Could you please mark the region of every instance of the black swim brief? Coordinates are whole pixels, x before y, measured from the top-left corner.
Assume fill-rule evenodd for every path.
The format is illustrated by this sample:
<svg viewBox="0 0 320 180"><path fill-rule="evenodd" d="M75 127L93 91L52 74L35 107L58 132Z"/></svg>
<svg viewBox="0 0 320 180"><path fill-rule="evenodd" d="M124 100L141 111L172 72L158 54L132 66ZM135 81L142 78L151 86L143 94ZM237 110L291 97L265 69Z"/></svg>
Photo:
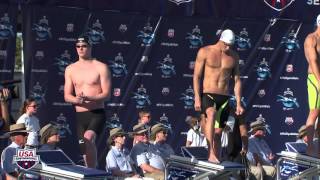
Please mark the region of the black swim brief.
<svg viewBox="0 0 320 180"><path fill-rule="evenodd" d="M105 120L106 122L105 110L103 109L98 109L89 111L81 112L76 112L77 126L77 134L80 147L80 151L84 154L85 150L84 139L83 140L85 131L90 130L94 131L96 134L98 136L104 128Z"/></svg>
<svg viewBox="0 0 320 180"><path fill-rule="evenodd" d="M225 123L223 122L227 121L229 114L229 110L230 110L228 101L230 97L226 95L223 95L211 93L203 93L201 99L201 113L206 115L205 116L207 117L206 110L211 107L214 107L218 114L219 113L220 115L220 117L216 119L220 120L220 122L217 122L219 127L223 127ZM222 112L219 112L220 110Z"/></svg>

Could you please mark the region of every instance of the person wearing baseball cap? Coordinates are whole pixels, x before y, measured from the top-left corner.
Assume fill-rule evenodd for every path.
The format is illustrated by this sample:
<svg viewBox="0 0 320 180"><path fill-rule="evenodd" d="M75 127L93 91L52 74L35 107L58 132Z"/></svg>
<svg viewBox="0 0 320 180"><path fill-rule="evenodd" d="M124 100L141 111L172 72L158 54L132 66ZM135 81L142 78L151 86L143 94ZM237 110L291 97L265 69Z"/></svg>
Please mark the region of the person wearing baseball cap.
<svg viewBox="0 0 320 180"><path fill-rule="evenodd" d="M54 125L50 123L41 128L40 133L40 142L41 146L40 146L39 150L56 150L61 148L57 147L57 143L61 142L60 141L59 128Z"/></svg>
<svg viewBox="0 0 320 180"><path fill-rule="evenodd" d="M267 126L266 122L260 119L257 119L257 120L250 123L250 131L251 135L248 141L248 146L249 144L247 156L250 163L250 167L252 175L257 179L274 179L276 175L276 169L273 164L273 159L274 161L275 156L272 152L270 147L264 139L264 138L266 134Z"/></svg>
<svg viewBox="0 0 320 180"><path fill-rule="evenodd" d="M151 129L151 133L150 138L152 142L155 146L156 148L161 154L162 159L166 160L171 156L169 155L174 155L174 151L170 145L166 143L168 134L169 133L169 129L166 125L161 123L156 123L158 124L153 125Z"/></svg>
<svg viewBox="0 0 320 180"><path fill-rule="evenodd" d="M122 128L118 127L110 130L110 134L107 140L108 145L111 146L111 147L106 157L106 171L111 172L112 176L125 177L140 177L136 172L133 166L133 162L130 158L128 149L124 147L127 133L126 133Z"/></svg>
<svg viewBox="0 0 320 180"><path fill-rule="evenodd" d="M137 141L137 143L133 146L131 150L130 155L133 160L139 174L156 180L164 180L164 174L165 164L160 152L157 150L154 144L149 142L149 134L150 128L149 128L143 124L138 124L133 127L133 132L131 132L131 133Z"/></svg>

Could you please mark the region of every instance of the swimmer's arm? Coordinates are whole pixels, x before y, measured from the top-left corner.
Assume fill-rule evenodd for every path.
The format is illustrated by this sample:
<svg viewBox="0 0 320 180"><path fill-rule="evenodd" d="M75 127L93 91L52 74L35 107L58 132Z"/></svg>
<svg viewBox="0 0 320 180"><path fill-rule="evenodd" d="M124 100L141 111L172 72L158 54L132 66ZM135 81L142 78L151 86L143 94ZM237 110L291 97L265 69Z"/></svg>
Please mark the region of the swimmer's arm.
<svg viewBox="0 0 320 180"><path fill-rule="evenodd" d="M235 81L234 88L234 92L236 99L237 106L241 106L241 93L242 85L240 77L239 64L239 56L237 55L234 57L236 58L235 65L233 72L234 80Z"/></svg>
<svg viewBox="0 0 320 180"><path fill-rule="evenodd" d="M205 53L203 48L201 48L198 52L196 59L194 70L193 79L193 86L195 98L195 110L199 111L200 109L200 80L202 76L204 67L205 65ZM197 103L198 101L198 105Z"/></svg>

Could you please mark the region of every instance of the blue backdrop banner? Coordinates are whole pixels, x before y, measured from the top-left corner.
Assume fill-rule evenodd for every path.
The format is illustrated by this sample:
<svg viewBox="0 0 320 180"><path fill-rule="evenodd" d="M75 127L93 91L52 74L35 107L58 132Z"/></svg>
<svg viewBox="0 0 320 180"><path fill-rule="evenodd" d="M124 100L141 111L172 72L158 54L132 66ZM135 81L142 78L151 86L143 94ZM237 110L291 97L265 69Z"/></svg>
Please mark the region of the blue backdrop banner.
<svg viewBox="0 0 320 180"><path fill-rule="evenodd" d="M80 159L75 134L75 120L74 109L72 105L64 102L63 94L64 72L66 66L76 61L77 57L74 43L77 36L84 33L88 34L94 43L93 50L93 56L108 65L112 74L112 97L106 104L107 116L105 130L98 140L100 166L104 168L106 148L106 140L109 129L120 125L127 131L132 131L133 125L137 123L137 112L144 107L152 111L152 124L159 122L165 123L172 129L169 142L178 154L185 143L188 126L185 122L186 115L195 114L193 107L193 99L192 78L196 54L199 48L216 42L222 29L229 28L235 32L236 36L235 50L240 54L240 62L241 78L243 82L243 95L242 100L246 107L247 114L246 118L248 123L258 119L264 119L269 126L270 134L267 138L274 152L284 149L284 141L294 141L297 129L305 122L308 111L306 81L307 63L304 56L303 47L304 37L315 28L312 24L303 24L299 21L280 19L267 20L241 19L224 19L185 17L165 17L114 13L103 11L89 11L72 8L63 8L28 6L23 6L23 29L26 81L26 90L28 95L36 98L41 105L37 115L40 119L42 126L49 121L59 125L63 139L61 146L76 162ZM232 88L229 94L233 94Z"/></svg>

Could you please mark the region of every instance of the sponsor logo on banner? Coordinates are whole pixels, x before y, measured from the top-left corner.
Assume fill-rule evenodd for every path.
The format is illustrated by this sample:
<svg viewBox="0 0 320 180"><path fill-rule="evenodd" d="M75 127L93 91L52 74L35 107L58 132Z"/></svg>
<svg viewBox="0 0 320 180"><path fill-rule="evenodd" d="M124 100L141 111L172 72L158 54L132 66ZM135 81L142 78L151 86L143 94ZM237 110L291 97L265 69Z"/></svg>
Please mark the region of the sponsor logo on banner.
<svg viewBox="0 0 320 180"><path fill-rule="evenodd" d="M169 118L167 117L165 113L163 113L161 117L159 119L158 123L161 123L166 126L166 128L170 131L171 135L173 132L171 123L169 122Z"/></svg>
<svg viewBox="0 0 320 180"><path fill-rule="evenodd" d="M168 29L167 35L169 38L173 38L175 35L175 30L171 28L172 29Z"/></svg>
<svg viewBox="0 0 320 180"><path fill-rule="evenodd" d="M89 37L89 38L93 45L94 44L99 44L105 41L104 30L103 32L102 24L101 24L99 19L96 19L96 20L92 25L91 27L88 27L88 31L86 33Z"/></svg>
<svg viewBox="0 0 320 180"><path fill-rule="evenodd" d="M267 123L265 118L264 118L262 114L258 114L260 115L255 119L263 122L265 123L265 125L266 131L270 134L272 134L271 127L270 129L271 126Z"/></svg>
<svg viewBox="0 0 320 180"><path fill-rule="evenodd" d="M64 85L60 85L58 91L60 94L64 94Z"/></svg>
<svg viewBox="0 0 320 180"><path fill-rule="evenodd" d="M264 57L263 59L256 67L256 73L258 77L257 76L257 80L265 80L269 78L271 78L271 71L267 61L266 61Z"/></svg>
<svg viewBox="0 0 320 180"><path fill-rule="evenodd" d="M285 124L289 125L289 126L293 124L294 122L294 121L293 117L286 117L285 120Z"/></svg>
<svg viewBox="0 0 320 180"><path fill-rule="evenodd" d="M188 65L189 70L193 71L190 73L183 73L183 77L192 78L193 76L193 72L195 65L195 61L189 61L189 67Z"/></svg>
<svg viewBox="0 0 320 180"><path fill-rule="evenodd" d="M193 109L194 107L194 92L191 86L190 86L184 91L186 92L182 93L181 94L180 101L181 99L184 103L184 109Z"/></svg>
<svg viewBox="0 0 320 180"><path fill-rule="evenodd" d="M140 30L137 36L142 42L141 46L150 46L150 45L154 40L153 28L150 24L150 22L149 22L144 26L143 30Z"/></svg>
<svg viewBox="0 0 320 180"><path fill-rule="evenodd" d="M35 100L39 106L40 108L43 102L44 104L46 103L45 96L46 95L45 90L42 89L42 87L39 82L35 82L37 83L33 86L31 91L30 92L30 96L35 99Z"/></svg>
<svg viewBox="0 0 320 180"><path fill-rule="evenodd" d="M229 103L232 108L236 108L236 99L235 95L232 95L229 99ZM244 97L241 97L241 103L244 108L245 106L246 108L247 104Z"/></svg>
<svg viewBox="0 0 320 180"><path fill-rule="evenodd" d="M293 65L291 64L287 64L286 67L286 72L290 73L293 72Z"/></svg>
<svg viewBox="0 0 320 180"><path fill-rule="evenodd" d="M175 75L176 75L175 69L175 65L174 67L172 59L169 54L167 54L165 58L160 62L157 63L160 64L156 67L161 70L162 74L161 77L164 78L170 78Z"/></svg>
<svg viewBox="0 0 320 180"><path fill-rule="evenodd" d="M299 80L300 78L296 76L280 76L280 79L283 80ZM291 74L291 72L292 74L294 70L294 66L291 64L287 64L286 67L286 72Z"/></svg>
<svg viewBox="0 0 320 180"><path fill-rule="evenodd" d="M0 39L8 39L15 36L15 34L13 30L13 26L10 22L10 19L7 13L4 13L4 16L0 18Z"/></svg>
<svg viewBox="0 0 320 180"><path fill-rule="evenodd" d="M66 26L65 31L68 32L66 33L61 34L64 35L69 35L71 34L66 34L69 33L73 33L74 31L74 24L72 23L67 23ZM59 37L58 40L61 41L70 42L74 42L72 43L76 42L76 38L72 37Z"/></svg>
<svg viewBox="0 0 320 180"><path fill-rule="evenodd" d="M48 70L46 69L31 69L31 72L34 73L48 73Z"/></svg>
<svg viewBox="0 0 320 180"><path fill-rule="evenodd" d="M118 29L122 36L119 37L124 37L123 35L127 32L128 28L126 24L120 24ZM124 40L112 40L112 44L121 45L130 45L131 43L131 42Z"/></svg>
<svg viewBox="0 0 320 180"><path fill-rule="evenodd" d="M264 0L265 4L274 10L279 11L281 11L285 9L291 5L295 0Z"/></svg>
<svg viewBox="0 0 320 180"><path fill-rule="evenodd" d="M299 104L296 97L294 95L290 88L287 88L287 90L283 92L283 95L277 95L277 102L281 102L283 107L283 110L292 110L296 108L299 108Z"/></svg>
<svg viewBox="0 0 320 180"><path fill-rule="evenodd" d="M6 59L7 57L7 51L5 50L0 50L0 59Z"/></svg>
<svg viewBox="0 0 320 180"><path fill-rule="evenodd" d="M266 94L266 93L265 89L260 89L257 94L259 94L257 95L261 98L265 96Z"/></svg>
<svg viewBox="0 0 320 180"><path fill-rule="evenodd" d="M72 135L72 131L71 131L69 123L67 123L68 121L66 117L65 117L63 113L60 113L56 118L56 120L54 121L49 122L53 124L58 128L59 132L59 136L62 138L66 138L68 134L71 135Z"/></svg>
<svg viewBox="0 0 320 180"><path fill-rule="evenodd" d="M128 28L126 24L120 24L118 30L120 31L118 32L125 33L128 29Z"/></svg>
<svg viewBox="0 0 320 180"><path fill-rule="evenodd" d="M293 30L287 35L289 36L286 36L282 37L281 45L282 43L285 46L286 50L286 52L290 53L291 52L297 49L300 49L299 40L297 38L297 33ZM299 32L299 30L296 31Z"/></svg>
<svg viewBox="0 0 320 180"><path fill-rule="evenodd" d="M121 96L121 89L119 88L114 88L113 90L113 94L116 98L117 97Z"/></svg>
<svg viewBox="0 0 320 180"><path fill-rule="evenodd" d="M11 73L12 71L8 69L0 69L0 72L3 73Z"/></svg>
<svg viewBox="0 0 320 180"><path fill-rule="evenodd" d="M315 6L319 6L320 5L320 1L318 0L307 0L307 4L310 5Z"/></svg>
<svg viewBox="0 0 320 180"><path fill-rule="evenodd" d="M245 60L241 59L239 59L239 67L241 72L242 69L245 65ZM248 75L241 75L240 78L243 79L248 79Z"/></svg>
<svg viewBox="0 0 320 180"><path fill-rule="evenodd" d="M193 1L191 0L169 0L169 2L172 2L176 4L177 5L183 4L184 3L189 3Z"/></svg>
<svg viewBox="0 0 320 180"><path fill-rule="evenodd" d="M168 96L170 92L170 91L169 87L163 87L161 91L162 96ZM156 106L159 107L174 107L174 104L170 103L157 103ZM161 98L161 100L164 100L164 98Z"/></svg>
<svg viewBox="0 0 320 180"><path fill-rule="evenodd" d="M192 49L196 49L202 46L203 44L203 36L201 36L201 31L198 25L196 25L194 29L193 28L191 33L187 33L187 35L186 39L189 40L190 45L189 48Z"/></svg>
<svg viewBox="0 0 320 180"><path fill-rule="evenodd" d="M264 37L264 43L263 44L265 45L258 47L259 50L268 51L273 51L274 49L274 47L267 46L271 41L271 34L270 33L266 33Z"/></svg>
<svg viewBox="0 0 320 180"><path fill-rule="evenodd" d="M170 88L168 87L163 87L161 92L163 96L165 96L169 95L170 91Z"/></svg>
<svg viewBox="0 0 320 180"><path fill-rule="evenodd" d="M36 32L37 37L36 38L37 41L42 41L47 40L52 37L51 32L51 28L49 27L49 23L47 19L46 20L46 16L43 16L42 19L39 20L39 23L34 23L33 26L32 30Z"/></svg>
<svg viewBox="0 0 320 180"><path fill-rule="evenodd" d="M70 32L68 33L74 32L74 24L72 23L67 23L66 26L66 32Z"/></svg>
<svg viewBox="0 0 320 180"><path fill-rule="evenodd" d="M37 50L35 54L35 59L38 60L42 60L44 57L44 51Z"/></svg>
<svg viewBox="0 0 320 180"><path fill-rule="evenodd" d="M269 109L272 107L268 104L254 104L253 103L252 108L265 109ZM263 98L266 94L266 93L265 89L259 89L257 93L258 97Z"/></svg>
<svg viewBox="0 0 320 180"><path fill-rule="evenodd" d="M161 46L173 47L177 47L179 46L178 42L164 42L159 43L161 44ZM170 40L171 41L172 41L173 37L174 39L175 33L175 29L172 28L168 29L167 34L167 35Z"/></svg>
<svg viewBox="0 0 320 180"><path fill-rule="evenodd" d="M249 37L248 30L247 32L246 28L243 28L240 32L238 36L236 36L235 41L236 47L237 45L237 50L240 51L244 51L249 49L250 47L251 49L251 41Z"/></svg>
<svg viewBox="0 0 320 180"><path fill-rule="evenodd" d="M144 85L140 85L140 86L137 90L137 91L133 93L135 95L131 98L134 99L136 102L136 108L143 108L149 105L151 105L151 103L149 95L147 94L147 90L142 86Z"/></svg>
<svg viewBox="0 0 320 180"><path fill-rule="evenodd" d="M110 63L109 67L111 68L112 72L112 76L115 77L122 77L126 75L127 75L128 72L127 71L126 64L124 64L124 59L122 55L122 53L118 53L118 54L114 59L114 61L110 61Z"/></svg>
<svg viewBox="0 0 320 180"><path fill-rule="evenodd" d="M20 168L24 170L29 170L33 168L33 167L39 163L39 159L40 159L39 155L36 154L36 149L17 149L16 151L16 155L13 156L13 160L17 165Z"/></svg>
<svg viewBox="0 0 320 180"><path fill-rule="evenodd" d="M241 69L243 66L245 66L245 60L241 59L239 59L239 65Z"/></svg>
<svg viewBox="0 0 320 180"><path fill-rule="evenodd" d="M118 128L122 128L122 124L120 122L120 118L119 118L117 113L115 113L109 118L107 118L111 120L110 121L108 120L105 121L106 125L107 128L109 129Z"/></svg>
<svg viewBox="0 0 320 180"><path fill-rule="evenodd" d="M58 75L63 76L64 76L64 74L66 67L72 63L71 60L71 56L68 51L69 50L65 50L64 53L61 54L60 57L53 58L55 59L55 61L54 65L58 67Z"/></svg>
<svg viewBox="0 0 320 180"><path fill-rule="evenodd" d="M264 37L264 41L266 42L270 42L271 40L271 34L267 33L266 33Z"/></svg>

